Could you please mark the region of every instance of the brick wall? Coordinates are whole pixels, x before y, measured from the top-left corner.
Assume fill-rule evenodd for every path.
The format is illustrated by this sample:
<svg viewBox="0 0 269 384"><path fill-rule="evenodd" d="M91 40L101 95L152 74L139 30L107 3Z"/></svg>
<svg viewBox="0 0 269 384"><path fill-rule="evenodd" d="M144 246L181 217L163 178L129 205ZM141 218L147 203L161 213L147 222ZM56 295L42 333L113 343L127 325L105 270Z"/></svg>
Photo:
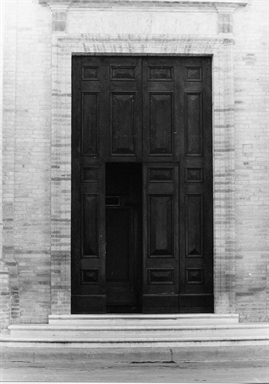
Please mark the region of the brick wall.
<svg viewBox="0 0 269 384"><path fill-rule="evenodd" d="M4 326L7 322L46 322L49 313L70 313L70 240L71 82L71 53L134 53L209 54L213 54L214 192L215 311L219 313L240 313L241 319L247 321L265 321L268 317L266 302L268 295L268 119L268 81L266 74L268 41L267 28L268 0L253 0L245 7L238 8L233 12L212 7L176 8L171 13L168 7L148 10L140 7L130 11L118 6L108 10L71 7L66 11L65 7L50 9L44 2L20 1L4 2L3 159L3 261L0 272L5 276L2 299L6 309L2 314Z"/></svg>
<svg viewBox="0 0 269 384"><path fill-rule="evenodd" d="M3 245L3 251L4 259L10 273L10 283L11 305L10 317L12 322L39 322L46 321L47 315L50 310L50 130L51 108L51 17L49 9L40 7L36 2L12 2L6 1L4 5L4 50L3 149L3 216L4 220Z"/></svg>
<svg viewBox="0 0 269 384"><path fill-rule="evenodd" d="M236 308L245 320L251 319L258 321L265 320L268 309L268 275L269 271L267 267L268 259L268 230L269 226L268 205L269 201L268 178L268 145L269 141L268 108L268 37L269 33L268 26L268 8L269 4L267 0L253 0L246 9L235 13L234 18L235 52L234 78L235 84L235 142L236 156L235 160L236 180L236 283Z"/></svg>

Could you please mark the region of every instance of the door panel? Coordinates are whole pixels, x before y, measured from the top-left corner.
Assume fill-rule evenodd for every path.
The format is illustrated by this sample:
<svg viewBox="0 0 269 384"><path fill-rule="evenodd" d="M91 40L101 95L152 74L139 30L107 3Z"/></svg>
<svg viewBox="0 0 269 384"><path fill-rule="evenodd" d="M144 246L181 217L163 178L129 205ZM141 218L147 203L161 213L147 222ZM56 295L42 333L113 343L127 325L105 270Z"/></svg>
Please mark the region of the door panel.
<svg viewBox="0 0 269 384"><path fill-rule="evenodd" d="M82 180L76 188L76 192L80 191L79 198L76 199L76 204L72 203L72 229L71 233L72 239L72 251L71 268L72 288L71 307L72 313L86 313L105 312L105 304L106 300L105 293L105 267L104 263L105 249L105 245L102 240L105 235L105 231L104 224L105 220L104 197L104 167L94 167L93 169L87 167L88 178ZM89 178L94 179L94 181L88 182ZM77 196L74 191L73 199ZM72 188L75 189L75 182ZM92 174L95 177L91 178Z"/></svg>
<svg viewBox="0 0 269 384"><path fill-rule="evenodd" d="M167 154L172 155L172 139L173 135L172 130L172 94L149 94L150 99L149 103L150 107L150 125L149 129L150 135L150 155Z"/></svg>
<svg viewBox="0 0 269 384"><path fill-rule="evenodd" d="M143 166L144 177L143 186L144 190L143 207L144 245L144 262L143 272L144 276L143 289L143 312L149 313L160 312L177 312L178 308L178 279L174 277L178 276L178 212L178 165L160 163L150 163ZM165 296L166 300L162 300Z"/></svg>
<svg viewBox="0 0 269 384"><path fill-rule="evenodd" d="M98 253L98 212L98 208L99 202L98 195L88 194L82 194L82 208L81 212L82 222L82 235L83 241L82 245L83 245L82 251L84 257L93 256L97 257Z"/></svg>
<svg viewBox="0 0 269 384"><path fill-rule="evenodd" d="M157 59L148 57L143 59L143 145L143 161L147 162L157 161L155 162L165 161L179 161L179 136L178 115L181 107L177 101L179 90L175 85L177 69L177 60L174 58L161 58Z"/></svg>
<svg viewBox="0 0 269 384"><path fill-rule="evenodd" d="M98 134L100 131L98 122L99 98L97 93L90 93L84 92L82 95L82 151L83 155L97 155L99 146L99 136Z"/></svg>
<svg viewBox="0 0 269 384"><path fill-rule="evenodd" d="M107 102L110 106L107 124L107 128L111 128L104 131L104 136L106 137L105 154L104 158L108 161L127 161L141 161L142 152L141 129L142 120L141 116L142 102L141 94L142 90L141 73L141 59L137 58L113 58L107 58L106 61L111 76L107 82Z"/></svg>
<svg viewBox="0 0 269 384"><path fill-rule="evenodd" d="M186 228L186 256L203 256L202 231L203 225L202 221L203 215L203 194L187 194L186 197L186 224L185 222Z"/></svg>
<svg viewBox="0 0 269 384"><path fill-rule="evenodd" d="M186 156L202 156L202 150L203 146L202 137L202 94L197 92L185 93L186 117L185 126L186 148Z"/></svg>
<svg viewBox="0 0 269 384"><path fill-rule="evenodd" d="M184 64L181 73L181 83L185 85L181 97L182 108L181 123L184 128L184 150L181 154L180 171L180 204L181 208L180 229L180 242L181 246L180 257L179 306L180 312L213 312L213 218L212 203L213 199L212 160L211 92L211 63L209 59L198 58L195 60L191 58L189 63Z"/></svg>
<svg viewBox="0 0 269 384"><path fill-rule="evenodd" d="M78 57L73 57L72 100L72 194L71 217L72 222L71 231L71 288L71 313L86 313L105 312L106 297L105 292L105 245L103 241L105 234L105 195L104 164L100 162L100 128L104 123L104 116L99 112L106 108L104 94L105 87L99 80L107 70L97 59L84 61Z"/></svg>
<svg viewBox="0 0 269 384"><path fill-rule="evenodd" d="M163 255L168 255L172 256L173 242L173 214L172 210L173 204L173 195L149 195L148 203L149 207L149 218L148 222L149 228L149 252L150 256Z"/></svg>
<svg viewBox="0 0 269 384"><path fill-rule="evenodd" d="M135 153L135 111L135 107L136 99L135 94L120 94L112 93L112 118L111 147L111 154L114 155L120 154L123 155L134 155Z"/></svg>

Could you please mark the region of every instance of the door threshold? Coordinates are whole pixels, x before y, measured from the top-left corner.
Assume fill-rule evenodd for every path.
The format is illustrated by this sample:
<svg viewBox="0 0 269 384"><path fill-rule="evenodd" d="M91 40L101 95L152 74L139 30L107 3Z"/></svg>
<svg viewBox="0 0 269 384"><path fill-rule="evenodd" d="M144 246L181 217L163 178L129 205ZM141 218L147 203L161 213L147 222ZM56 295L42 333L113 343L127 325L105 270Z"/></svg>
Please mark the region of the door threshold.
<svg viewBox="0 0 269 384"><path fill-rule="evenodd" d="M106 308L106 313L109 314L114 314L112 313L119 314L141 314L142 312L143 311L136 306L124 305L108 305Z"/></svg>

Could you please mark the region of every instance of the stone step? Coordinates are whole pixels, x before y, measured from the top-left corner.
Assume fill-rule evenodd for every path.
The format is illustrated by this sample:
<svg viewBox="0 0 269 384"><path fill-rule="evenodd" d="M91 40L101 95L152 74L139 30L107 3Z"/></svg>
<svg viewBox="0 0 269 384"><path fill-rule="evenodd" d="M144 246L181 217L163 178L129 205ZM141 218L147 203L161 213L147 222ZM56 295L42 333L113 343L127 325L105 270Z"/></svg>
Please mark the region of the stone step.
<svg viewBox="0 0 269 384"><path fill-rule="evenodd" d="M176 325L164 326L160 325L120 326L92 326L70 325L56 325L46 324L34 325L13 325L9 326L10 333L11 337L18 338L71 338L85 339L89 340L98 338L106 340L111 339L122 338L126 339L130 338L134 339L139 338L151 338L160 339L165 337L172 338L181 338L200 337L204 338L217 337L221 338L226 337L235 338L254 337L268 338L269 331L268 324L256 323L258 324L214 325L206 325L180 326Z"/></svg>
<svg viewBox="0 0 269 384"><path fill-rule="evenodd" d="M49 324L57 325L58 324L62 325L66 324L71 325L73 324L78 325L102 325L106 326L117 325L119 326L124 325L171 325L193 325L226 324L235 324L239 322L239 314L227 314L222 315L214 314L160 314L157 315L153 314L105 314L103 315L49 315Z"/></svg>
<svg viewBox="0 0 269 384"><path fill-rule="evenodd" d="M83 339L75 338L16 338L8 336L3 336L1 339L1 347L21 347L25 348L29 347L50 348L110 348L131 348L141 347L149 348L164 347L171 348L178 347L182 348L187 347L241 346L253 346L264 345L268 346L268 335L267 338L249 335L242 337L238 336L234 337L221 337L217 336L213 337L182 337L178 338L174 337L162 337L154 338L146 337L148 338L136 337L132 338L122 337L102 339L98 338L93 339L81 338Z"/></svg>
<svg viewBox="0 0 269 384"><path fill-rule="evenodd" d="M190 314L149 315L143 314L106 314L102 315L49 315L49 324L18 324L9 326L10 335L2 335L1 346L50 346L90 347L94 348L103 347L108 348L112 346L121 347L151 347L155 346L169 347L173 346L212 345L267 345L269 340L269 328L267 323L238 323L238 315Z"/></svg>

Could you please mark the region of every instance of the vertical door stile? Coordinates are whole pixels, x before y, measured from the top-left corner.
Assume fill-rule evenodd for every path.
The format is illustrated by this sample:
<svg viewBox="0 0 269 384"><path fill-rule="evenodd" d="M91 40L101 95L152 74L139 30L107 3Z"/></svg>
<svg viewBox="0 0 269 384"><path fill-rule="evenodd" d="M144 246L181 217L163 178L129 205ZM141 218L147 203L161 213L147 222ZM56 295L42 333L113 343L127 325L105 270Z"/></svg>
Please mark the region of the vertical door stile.
<svg viewBox="0 0 269 384"><path fill-rule="evenodd" d="M190 58L182 61L181 79L180 83L183 87L181 101L183 108L183 132L182 139L184 143L184 150L181 155L181 180L180 184L181 194L180 200L181 204L181 227L180 282L179 307L181 312L213 312L213 243L212 239L213 229L212 203L213 199L212 192L212 149L211 145L212 137L211 114L211 71L209 58Z"/></svg>
<svg viewBox="0 0 269 384"><path fill-rule="evenodd" d="M178 142L179 133L177 123L178 108L175 98L176 94L175 85L176 59L163 58L145 58L143 70L143 105L144 125L143 129L144 151L143 178L144 189L143 202L143 224L144 228L143 251L143 312L150 313L172 313L178 311L178 275L179 271L178 250L179 243L178 238L178 182Z"/></svg>
<svg viewBox="0 0 269 384"><path fill-rule="evenodd" d="M142 63L142 111L142 144L143 152L142 187L142 251L142 302L142 310L144 313L144 296L148 293L147 284L147 260L148 238L148 229L147 225L148 219L148 194L147 181L148 177L147 175L148 169L147 159L148 137L148 116L147 112L149 108L148 107L147 82L146 84L147 74L147 62L145 58Z"/></svg>
<svg viewBox="0 0 269 384"><path fill-rule="evenodd" d="M72 190L71 195L72 200L71 209L71 267L72 295L78 295L80 292L80 260L81 246L80 229L81 219L80 215L81 209L81 202L80 197L81 193L80 176L80 172L81 164L80 160L81 144L80 138L81 114L81 61L79 57L74 56L72 59L72 137L72 167L71 171L72 175L72 181L71 186Z"/></svg>
<svg viewBox="0 0 269 384"><path fill-rule="evenodd" d="M176 207L178 216L175 229L176 237L176 248L175 257L177 269L176 290L179 295L180 291L180 275L181 273L180 260L182 252L182 248L184 247L184 242L182 242L182 215L184 211L181 205L181 198L182 190L184 183L182 179L183 172L182 167L183 163L182 154L184 151L184 141L183 118L182 120L183 112L183 104L181 98L183 93L182 78L182 64L181 66L182 59L178 58L177 57L176 61L174 73L174 89L175 95L174 99L175 107L175 127L174 131L175 143L175 161L177 172L176 188L177 194L177 205ZM177 312L180 312L179 302L178 300L178 305Z"/></svg>
<svg viewBox="0 0 269 384"><path fill-rule="evenodd" d="M178 86L180 89L178 97L178 102L180 106L179 120L180 132L180 150L179 173L179 236L179 245L180 243L179 252L179 312L181 309L181 300L180 302L181 295L184 291L186 282L185 279L185 264L186 246L185 242L186 236L185 224L186 220L186 211L185 190L186 184L185 186L186 179L185 172L186 174L185 163L185 113L184 109L185 69L185 63L181 60L179 64L178 77Z"/></svg>
<svg viewBox="0 0 269 384"><path fill-rule="evenodd" d="M208 300L212 309L213 309L213 236L213 177L212 150L212 112L211 108L212 104L212 76L211 78L212 69L211 58L205 58L202 60L203 64L203 76L205 80L203 89L204 97L204 105L209 107L205 107L203 108L205 132L204 137L205 142L204 147L204 174L207 175L204 180L204 193L205 197L204 216L204 244L205 264L204 268L205 282L205 289L206 293L209 298Z"/></svg>
<svg viewBox="0 0 269 384"><path fill-rule="evenodd" d="M105 186L104 164L101 153L102 134L107 124L104 111L106 107L105 94L105 89L107 85L106 66L96 58L78 57L73 57L73 75L72 98L73 102L72 139L72 238L71 242L72 262L72 282L71 313L96 313L105 312L106 302L105 275Z"/></svg>

